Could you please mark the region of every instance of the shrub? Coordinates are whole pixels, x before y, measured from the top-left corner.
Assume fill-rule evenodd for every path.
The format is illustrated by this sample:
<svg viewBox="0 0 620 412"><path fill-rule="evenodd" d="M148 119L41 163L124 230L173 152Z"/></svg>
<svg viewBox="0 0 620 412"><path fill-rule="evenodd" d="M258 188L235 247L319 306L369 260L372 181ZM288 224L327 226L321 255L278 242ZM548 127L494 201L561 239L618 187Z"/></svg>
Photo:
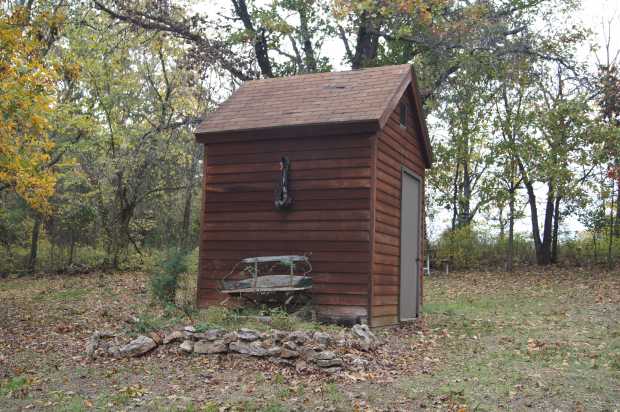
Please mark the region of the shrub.
<svg viewBox="0 0 620 412"><path fill-rule="evenodd" d="M477 233L470 224L469 225L453 230L447 230L442 233L435 247L436 251L435 255L436 259L435 265L439 265L444 260L449 261L451 266L461 269L469 269L477 266L479 262L481 251L481 242Z"/></svg>
<svg viewBox="0 0 620 412"><path fill-rule="evenodd" d="M431 244L432 255L431 260L434 267L440 268L442 261L448 261L451 268L458 270L489 268L496 269L505 268L506 264L508 241L506 237L500 238L487 232L478 230L470 225L454 230L446 230L435 243ZM515 234L513 242L513 265L531 264L535 262L535 254L532 241L529 236L521 234Z"/></svg>
<svg viewBox="0 0 620 412"><path fill-rule="evenodd" d="M156 300L163 304L175 304L176 294L180 276L188 271L188 261L186 252L176 251L169 251L164 257L160 259L153 270L151 278L151 290Z"/></svg>
<svg viewBox="0 0 620 412"><path fill-rule="evenodd" d="M570 266L608 265L609 241L609 236L599 234L597 237L593 237L591 233L586 233L577 237L565 240L560 246L559 251L559 262L564 265ZM618 262L620 259L620 238L614 238L612 244L611 250L612 262Z"/></svg>
<svg viewBox="0 0 620 412"><path fill-rule="evenodd" d="M177 278L177 285L176 289L175 302L177 306L187 312L194 311L195 307L197 289L198 257L198 250L197 248L186 257L187 270L179 275Z"/></svg>
<svg viewBox="0 0 620 412"><path fill-rule="evenodd" d="M272 326L276 329L289 331L294 330L297 325L294 319L284 310L280 308L274 308L269 311L267 315L271 317L272 321Z"/></svg>

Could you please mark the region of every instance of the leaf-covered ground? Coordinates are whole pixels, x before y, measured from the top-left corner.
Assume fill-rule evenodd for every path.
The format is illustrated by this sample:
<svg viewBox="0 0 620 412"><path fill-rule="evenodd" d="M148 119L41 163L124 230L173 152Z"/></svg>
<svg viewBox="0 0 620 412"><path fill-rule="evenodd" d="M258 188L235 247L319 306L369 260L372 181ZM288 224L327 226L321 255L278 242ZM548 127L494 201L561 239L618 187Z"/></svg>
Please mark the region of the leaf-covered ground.
<svg viewBox="0 0 620 412"><path fill-rule="evenodd" d="M460 410L617 410L620 400L620 274L578 269L523 272L515 273L466 273L426 278L424 318L415 325L379 330L388 342L374 355L369 372L346 372L337 376L297 374L293 369L277 366L265 360L254 360L233 356L185 356L161 347L145 357L125 360L102 359L90 362L84 355L85 342L94 330L110 329L128 335L190 322L177 313L165 313L150 302L146 275L135 273L13 279L0 281L0 410L208 410ZM139 323L127 323L131 316L140 318Z"/></svg>

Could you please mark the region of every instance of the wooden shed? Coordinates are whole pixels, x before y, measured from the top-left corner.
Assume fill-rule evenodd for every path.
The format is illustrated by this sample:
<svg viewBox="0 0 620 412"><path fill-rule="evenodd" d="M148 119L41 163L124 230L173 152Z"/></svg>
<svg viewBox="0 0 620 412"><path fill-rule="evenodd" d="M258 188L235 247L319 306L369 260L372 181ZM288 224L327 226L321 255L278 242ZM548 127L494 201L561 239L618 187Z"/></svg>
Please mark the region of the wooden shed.
<svg viewBox="0 0 620 412"><path fill-rule="evenodd" d="M217 283L238 260L251 256L311 254L313 285L312 298L321 319L352 323L366 320L370 326L388 325L418 317L422 295L425 169L431 166L432 154L414 73L410 65L398 65L342 72L311 74L246 82L214 112L209 114L196 131L197 142L205 144L204 191L197 303L201 308L224 300ZM284 157L290 162L289 188L293 203L284 211L274 206L274 193L282 174L280 162Z"/></svg>

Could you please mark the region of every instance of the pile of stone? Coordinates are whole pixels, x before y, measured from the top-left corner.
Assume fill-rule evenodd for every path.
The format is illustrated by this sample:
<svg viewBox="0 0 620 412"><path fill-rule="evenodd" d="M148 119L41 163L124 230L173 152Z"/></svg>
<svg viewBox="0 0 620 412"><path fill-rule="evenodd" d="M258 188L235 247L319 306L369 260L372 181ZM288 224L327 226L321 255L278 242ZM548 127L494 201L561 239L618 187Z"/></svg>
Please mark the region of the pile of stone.
<svg viewBox="0 0 620 412"><path fill-rule="evenodd" d="M250 329L241 329L234 331L215 329L200 331L191 326L168 333L163 339L155 332L148 336L140 336L124 345L116 345L108 343L102 338L113 337L109 332L95 332L87 345L87 353L91 358L99 356L126 357L133 357L142 355L161 345L179 344L178 350L188 354L208 355L221 354L238 354L250 357L267 358L279 364L295 367L299 371L318 369L331 373L339 372L342 368L363 369L368 365L368 361L349 352L353 349L364 351L372 351L379 345L379 341L366 325L355 325L349 332L341 334L337 339L326 333L318 331L313 333L302 331L287 332L278 330L263 332Z"/></svg>

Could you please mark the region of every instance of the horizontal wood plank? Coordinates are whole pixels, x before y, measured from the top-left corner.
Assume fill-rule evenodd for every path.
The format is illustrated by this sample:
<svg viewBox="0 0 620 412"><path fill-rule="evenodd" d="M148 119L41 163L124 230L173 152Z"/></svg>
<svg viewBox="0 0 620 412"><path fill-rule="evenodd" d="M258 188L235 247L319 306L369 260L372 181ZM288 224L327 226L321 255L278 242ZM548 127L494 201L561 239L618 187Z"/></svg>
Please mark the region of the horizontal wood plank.
<svg viewBox="0 0 620 412"><path fill-rule="evenodd" d="M291 166L291 170L294 172L302 170L311 170L329 168L370 167L370 159L365 157L362 158L326 159L296 160ZM223 164L225 165L217 165L207 164L207 169L206 176L226 174L231 174L261 172L280 172L279 160L275 162L251 163L246 162Z"/></svg>
<svg viewBox="0 0 620 412"><path fill-rule="evenodd" d="M205 222L224 221L253 221L257 222L264 221L329 221L352 220L370 220L370 214L368 210L342 211L335 211L327 213L320 211L296 211L249 212L236 212L211 214L205 215Z"/></svg>

